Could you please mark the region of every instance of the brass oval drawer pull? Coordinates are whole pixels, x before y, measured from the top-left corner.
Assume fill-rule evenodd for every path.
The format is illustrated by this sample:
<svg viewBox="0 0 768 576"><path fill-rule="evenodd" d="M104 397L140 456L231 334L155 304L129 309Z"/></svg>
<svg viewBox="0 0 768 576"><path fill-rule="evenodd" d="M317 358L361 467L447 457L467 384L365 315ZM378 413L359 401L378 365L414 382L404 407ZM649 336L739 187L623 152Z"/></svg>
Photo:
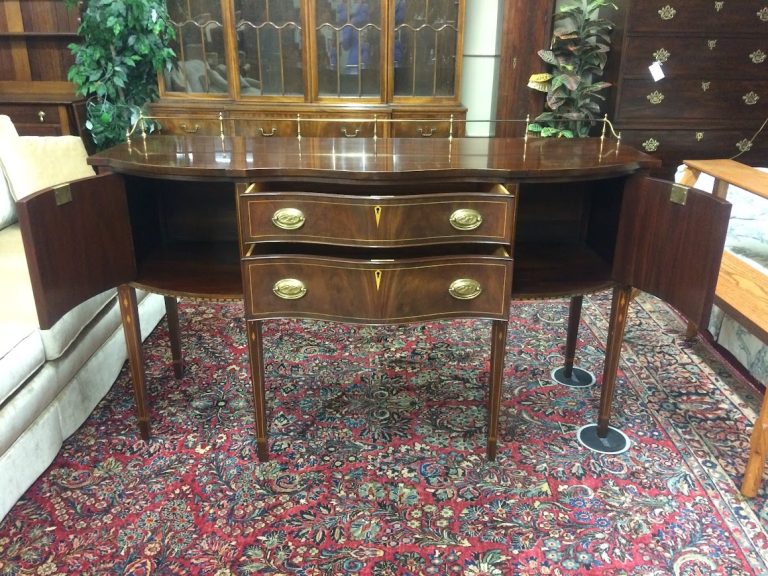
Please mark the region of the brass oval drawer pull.
<svg viewBox="0 0 768 576"><path fill-rule="evenodd" d="M286 230L295 230L301 228L307 220L301 210L293 208L282 208L275 211L272 217L272 222L277 227Z"/></svg>
<svg viewBox="0 0 768 576"><path fill-rule="evenodd" d="M355 129L353 133L348 132L346 127L341 127L341 131L344 136L348 138L352 138L357 137L360 131L359 129Z"/></svg>
<svg viewBox="0 0 768 576"><path fill-rule="evenodd" d="M449 220L452 227L461 231L465 231L477 229L482 223L483 219L481 214L477 211L473 209L458 209L452 213Z"/></svg>
<svg viewBox="0 0 768 576"><path fill-rule="evenodd" d="M465 278L464 278L453 281L448 289L449 293L453 298L461 300L470 300L479 296L482 291L480 284L476 280Z"/></svg>
<svg viewBox="0 0 768 576"><path fill-rule="evenodd" d="M43 123L45 122L46 114L46 112L42 110L41 110L37 113L40 122Z"/></svg>
<svg viewBox="0 0 768 576"><path fill-rule="evenodd" d="M303 282L297 279L289 278L278 280L273 286L273 293L280 298L287 300L295 300L306 296L307 290Z"/></svg>
<svg viewBox="0 0 768 576"><path fill-rule="evenodd" d="M277 130L274 126L271 131L271 132L268 133L264 131L263 127L259 127L261 137L271 137L276 135L277 131Z"/></svg>
<svg viewBox="0 0 768 576"><path fill-rule="evenodd" d="M194 127L188 127L186 123L182 123L180 126L185 133L188 133L193 134L198 132L200 128L200 126L196 124Z"/></svg>
<svg viewBox="0 0 768 576"><path fill-rule="evenodd" d="M422 138L423 137L431 137L435 134L435 130L436 131L434 127L430 127L428 130L421 128L417 129Z"/></svg>

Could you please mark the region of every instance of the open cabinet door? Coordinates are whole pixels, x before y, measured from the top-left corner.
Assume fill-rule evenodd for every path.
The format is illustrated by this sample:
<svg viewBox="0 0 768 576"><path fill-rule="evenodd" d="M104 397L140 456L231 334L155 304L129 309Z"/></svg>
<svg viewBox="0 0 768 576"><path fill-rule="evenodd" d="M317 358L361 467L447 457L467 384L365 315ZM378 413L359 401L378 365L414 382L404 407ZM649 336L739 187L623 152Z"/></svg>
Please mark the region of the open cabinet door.
<svg viewBox="0 0 768 576"><path fill-rule="evenodd" d="M666 181L642 176L633 176L625 187L613 268L614 281L653 294L671 305L688 319L700 326L706 326L710 316L731 209L730 203L705 192Z"/></svg>
<svg viewBox="0 0 768 576"><path fill-rule="evenodd" d="M130 281L137 275L127 200L122 176L115 174L105 174L84 179L41 191L19 200L16 205L40 326L44 329L50 328L57 320L76 305L105 290Z"/></svg>

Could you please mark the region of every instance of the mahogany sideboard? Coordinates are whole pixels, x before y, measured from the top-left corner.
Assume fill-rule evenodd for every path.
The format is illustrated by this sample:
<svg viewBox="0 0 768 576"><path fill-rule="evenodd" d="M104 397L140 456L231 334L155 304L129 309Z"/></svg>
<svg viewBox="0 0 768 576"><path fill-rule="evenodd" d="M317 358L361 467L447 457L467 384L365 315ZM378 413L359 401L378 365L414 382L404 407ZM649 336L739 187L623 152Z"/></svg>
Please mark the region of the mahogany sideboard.
<svg viewBox="0 0 768 576"><path fill-rule="evenodd" d="M577 305L584 294L613 287L614 293L597 425L591 436L610 450L610 409L631 290L638 289L657 294L701 326L709 313L731 205L715 197L646 176L656 160L615 140L495 139L478 138L436 139L253 138L188 135L139 138L90 157L100 175L41 192L20 201L18 207L42 327L48 327L71 306L104 289L118 285L141 434L148 439L150 430L135 288L165 294L177 375L182 369L175 298L244 299L259 458L268 458L268 431L261 324L267 318L312 318L370 324L411 322L460 317L492 320L488 408L487 455L495 458L510 299L571 297ZM572 362L578 318L572 319L566 360Z"/></svg>

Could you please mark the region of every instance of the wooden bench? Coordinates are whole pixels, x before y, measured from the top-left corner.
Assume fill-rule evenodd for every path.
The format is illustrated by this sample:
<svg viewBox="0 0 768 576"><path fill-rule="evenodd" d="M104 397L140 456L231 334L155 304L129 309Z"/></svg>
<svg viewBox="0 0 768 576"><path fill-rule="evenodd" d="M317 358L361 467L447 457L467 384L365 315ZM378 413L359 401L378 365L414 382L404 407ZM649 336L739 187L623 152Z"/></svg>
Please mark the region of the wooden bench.
<svg viewBox="0 0 768 576"><path fill-rule="evenodd" d="M768 346L768 274L727 250L723 253L715 297L715 304ZM681 182L692 187L702 172L714 177L713 195L726 199L728 188L731 184L768 200L768 174L732 160L684 160L687 169ZM742 494L748 497L756 496L762 480L768 448L768 394L765 393L760 411L751 436L750 451L741 488Z"/></svg>

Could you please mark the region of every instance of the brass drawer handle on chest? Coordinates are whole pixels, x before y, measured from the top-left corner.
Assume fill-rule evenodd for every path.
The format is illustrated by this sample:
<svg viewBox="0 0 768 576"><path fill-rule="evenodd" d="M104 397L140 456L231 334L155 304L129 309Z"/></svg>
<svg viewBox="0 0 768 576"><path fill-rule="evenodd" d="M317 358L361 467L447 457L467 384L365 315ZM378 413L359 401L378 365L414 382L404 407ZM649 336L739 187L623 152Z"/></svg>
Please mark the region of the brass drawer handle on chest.
<svg viewBox="0 0 768 576"><path fill-rule="evenodd" d="M299 209L291 208L282 208L275 211L272 217L273 224L277 227L284 230L295 230L301 228L304 224L306 220L305 216Z"/></svg>
<svg viewBox="0 0 768 576"><path fill-rule="evenodd" d="M42 110L40 110L37 115L39 115L38 116L40 123L44 123L45 121L46 116L46 112Z"/></svg>
<svg viewBox="0 0 768 576"><path fill-rule="evenodd" d="M292 278L286 278L278 281L273 285L273 293L281 299L290 300L296 300L305 296L307 292L306 286L300 280Z"/></svg>
<svg viewBox="0 0 768 576"><path fill-rule="evenodd" d="M651 104L656 105L660 104L665 98L664 94L657 90L647 95L647 98Z"/></svg>
<svg viewBox="0 0 768 576"><path fill-rule="evenodd" d="M277 131L278 130L274 127L273 127L270 133L265 132L263 128L261 126L259 129L261 137L271 137L276 135Z"/></svg>
<svg viewBox="0 0 768 576"><path fill-rule="evenodd" d="M451 214L449 221L452 227L461 231L467 231L477 229L482 223L483 219L481 214L477 211L473 209L458 209Z"/></svg>
<svg viewBox="0 0 768 576"><path fill-rule="evenodd" d="M757 103L760 98L758 94L752 91L743 96L742 99L744 100L745 104L749 106L757 104Z"/></svg>
<svg viewBox="0 0 768 576"><path fill-rule="evenodd" d="M659 15L662 20L669 20L673 19L676 14L676 10L670 5L667 5L658 10Z"/></svg>
<svg viewBox="0 0 768 576"><path fill-rule="evenodd" d="M653 152L657 151L660 145L659 141L652 137L642 143L643 149L647 152Z"/></svg>
<svg viewBox="0 0 768 576"><path fill-rule="evenodd" d="M357 137L359 133L359 129L355 129L353 133L348 133L347 128L342 126L341 131L344 136L348 138L352 138Z"/></svg>
<svg viewBox="0 0 768 576"><path fill-rule="evenodd" d="M419 134L423 137L431 137L433 136L435 132L435 128L433 127L429 127L428 131L422 128L418 129Z"/></svg>
<svg viewBox="0 0 768 576"><path fill-rule="evenodd" d="M193 134L198 132L201 126L197 125L197 124L190 128L186 123L182 123L180 126L185 133L188 133Z"/></svg>
<svg viewBox="0 0 768 576"><path fill-rule="evenodd" d="M481 294L482 290L480 283L473 279L465 278L455 280L451 283L448 289L449 294L454 298L460 300L470 300L476 298Z"/></svg>

